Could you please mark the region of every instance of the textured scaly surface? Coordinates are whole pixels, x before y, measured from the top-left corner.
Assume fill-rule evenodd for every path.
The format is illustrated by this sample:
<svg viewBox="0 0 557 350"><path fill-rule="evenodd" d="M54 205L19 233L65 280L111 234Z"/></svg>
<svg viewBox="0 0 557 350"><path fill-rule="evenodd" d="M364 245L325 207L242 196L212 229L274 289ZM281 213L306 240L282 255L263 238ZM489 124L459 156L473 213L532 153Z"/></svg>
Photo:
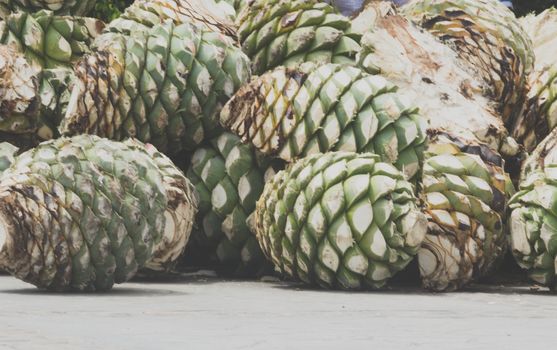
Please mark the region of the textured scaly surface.
<svg viewBox="0 0 557 350"><path fill-rule="evenodd" d="M8 16L0 25L0 44L11 45L24 54L29 63L42 68L70 67L75 61L86 53L90 52L89 48L95 38L99 36L104 28L104 23L93 18L62 16L57 16L47 10L34 13L21 12Z"/></svg>
<svg viewBox="0 0 557 350"><path fill-rule="evenodd" d="M396 14L377 17L375 30L365 34L362 40L362 53L358 61L367 70L384 76L399 87L398 93L401 98L417 106L427 123L428 135L428 150L425 155L420 191L429 223L427 235L418 259L423 282L426 287L439 291L455 290L490 273L497 264L506 248L502 225L507 197L511 190L504 170L504 162L500 153L513 160L519 152L518 144L510 138L498 114L492 107L491 101L484 96L481 83L466 69L462 69L462 61L452 49L440 42L431 34L421 30Z"/></svg>
<svg viewBox="0 0 557 350"><path fill-rule="evenodd" d="M385 163L381 163L376 155L345 152L331 152L326 154L313 155L296 162L284 171L279 172L265 187L263 194L257 203L256 216L257 237L264 252L280 272L307 283L317 284L325 288L357 289L364 288L381 288L395 274L402 269L411 261L418 251L426 232L427 220L417 207L412 186L395 167Z"/></svg>
<svg viewBox="0 0 557 350"><path fill-rule="evenodd" d="M192 241L186 250L199 255L199 251L205 252L223 273L238 276L255 276L264 270L267 265L249 221L266 182L275 172L271 162L258 155L252 146L242 143L238 137L229 133L224 133L211 141L209 145L200 148L195 151L186 175L192 182L199 194L200 200L197 224L192 235Z"/></svg>
<svg viewBox="0 0 557 350"><path fill-rule="evenodd" d="M82 291L106 290L133 277L138 268L166 269L172 266L184 248L190 234L197 203L191 184L169 160L153 148L132 140L121 143L85 135L72 138L62 138L44 143L16 158L14 163L2 174L0 189L0 223L3 240L0 252L0 267L16 277L39 287L59 291L73 290Z"/></svg>
<svg viewBox="0 0 557 350"><path fill-rule="evenodd" d="M162 24L130 36L118 33L108 33L102 37L111 39L94 53L86 56L76 65L74 85L66 114L59 129L63 135L73 135L87 133L118 140L133 137L153 144L164 153L175 154L183 150L192 150L204 140L219 134L220 130L217 119L222 107L240 86L250 78L249 60L233 43L231 39L219 33L202 30L189 24L176 25L169 19Z"/></svg>
<svg viewBox="0 0 557 350"><path fill-rule="evenodd" d="M310 64L294 69L280 67L255 79L249 84L242 87L223 109L220 117L222 125L240 136L244 141L252 144L265 155L278 157L289 162L297 158L315 153L333 151L370 152L380 154L383 161L393 163L409 178L413 178L419 170L426 137L424 121L415 108L409 107L399 100L396 86L379 76L370 75L355 67L332 64L318 65Z"/></svg>
<svg viewBox="0 0 557 350"><path fill-rule="evenodd" d="M293 67L303 62L313 61L319 63L354 63L355 54L359 51L358 36L349 34L350 20L338 13L331 5L315 0L257 0L249 3L238 15L236 22L238 26L238 34L242 48L252 61L253 74L259 74L278 66L284 66Z"/></svg>
<svg viewBox="0 0 557 350"><path fill-rule="evenodd" d="M507 246L503 223L508 193L512 191L512 186L503 169L504 163L500 156L484 145L464 143L447 135L439 134L431 137L429 149L426 153L420 192L425 206L424 210L428 219L428 232L418 256L420 270L424 287L439 291L452 291L484 276L493 271L504 256Z"/></svg>

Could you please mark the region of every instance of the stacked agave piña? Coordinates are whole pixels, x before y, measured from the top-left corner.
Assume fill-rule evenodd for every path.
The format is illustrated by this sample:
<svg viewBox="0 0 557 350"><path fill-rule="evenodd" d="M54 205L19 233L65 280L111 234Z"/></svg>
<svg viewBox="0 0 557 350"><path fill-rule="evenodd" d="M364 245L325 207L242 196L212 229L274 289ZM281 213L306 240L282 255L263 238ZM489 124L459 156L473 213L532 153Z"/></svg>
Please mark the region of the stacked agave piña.
<svg viewBox="0 0 557 350"><path fill-rule="evenodd" d="M330 62L355 63L355 54L360 47L349 33L349 19L338 14L328 5L311 1L255 1L238 16L239 36L245 50L253 59L253 69L260 73L269 70L242 87L221 111L220 123L266 157L278 158L290 162L308 156L277 175L267 183L255 213L256 232L263 252L281 272L304 281L331 288L378 288L413 259L425 231L425 217L418 212L412 186L406 179L414 180L419 171L426 137L425 127L416 109L403 104L397 96L396 87L381 77L369 75L359 68ZM295 182L301 168L307 168L304 174L311 170L314 163L320 167L314 169L321 182L312 182L313 202L291 204L297 194L301 197L312 194L303 192L311 177ZM285 198L272 196L277 191L285 191L280 180L287 177L294 179L288 189L288 204L282 203ZM356 152L374 152L382 156L367 154L359 156ZM352 215L368 215L364 221ZM344 181L346 193L338 190ZM331 202L329 208L319 206ZM395 164L399 169L381 161Z"/></svg>
<svg viewBox="0 0 557 350"><path fill-rule="evenodd" d="M221 53L225 45L228 51L234 51L232 43L234 31L227 21L221 20L205 6L200 5L198 0L184 0L168 1L139 1L126 11L121 20L115 21L105 31L105 35L98 36L104 24L96 20L78 17L56 16L46 10L33 14L18 13L8 16L0 28L0 42L12 46L25 55L29 64L35 71L23 70L28 85L34 85L21 96L33 110L26 110L24 119L19 105L9 104L8 100L13 99L8 88L3 91L0 98L8 108L3 111L2 119L10 128L0 128L3 138L15 142L24 149L34 145L39 141L58 136L58 128L75 85L74 72L70 68L84 53L88 53L91 43L96 50L113 44L111 40L118 42L116 33L121 34L120 42L133 33L139 36L165 20L171 20L177 25L188 22L195 23L198 33L206 31L214 33L212 39L208 33L202 38L211 44L204 45L198 38L197 46L190 44L189 49L202 51L197 57L197 61L207 58L208 62L200 62L210 65L212 75L217 73L218 77L207 75L205 70L198 68L196 74L201 74L205 79L217 79L215 89L230 89L230 80L236 78L223 77L221 72L211 60L211 49L217 52L216 57L217 65L222 64L222 56L228 57L228 69L224 74L235 71L236 67L230 69L230 61L245 62L245 66L238 64L238 70L242 80L247 79L247 58L230 57ZM12 60L3 66L4 71L20 74L20 67L11 66ZM205 108L204 113L211 113L206 106L199 106L194 100L193 107L197 116L201 107ZM219 106L212 95L208 97L210 106ZM232 37L221 38L215 33L224 33ZM205 85L200 80L199 85L206 91ZM12 85L11 81L2 84ZM219 46L211 48L206 47L212 45Z"/></svg>
<svg viewBox="0 0 557 350"><path fill-rule="evenodd" d="M100 21L92 18L64 16L56 16L50 11L40 11L35 13L20 12L9 16L0 24L0 44L11 45L24 54L30 64L43 68L55 68L65 66L69 66L84 54L89 52L89 47L93 41L101 32L104 28L104 24Z"/></svg>
<svg viewBox="0 0 557 350"><path fill-rule="evenodd" d="M143 31L168 20L172 21L177 25L185 23L189 23L201 29L212 32L221 33L232 38L236 38L236 31L233 25L223 15L219 7L211 0L137 0L117 19L111 22L107 31L125 34L131 34L137 31Z"/></svg>
<svg viewBox="0 0 557 350"><path fill-rule="evenodd" d="M417 207L412 185L404 179L403 174L390 164L384 163L374 154L359 154L351 152L330 152L325 154L315 154L297 161L284 171L279 172L267 185L257 204L256 219L257 235L264 252L280 272L299 279L307 283L314 283L326 288L358 289L363 288L381 288L397 272L401 270L410 262L417 252L426 232L427 220Z"/></svg>
<svg viewBox="0 0 557 350"><path fill-rule="evenodd" d="M202 14L192 14L196 0L184 0L165 2L161 1L140 1L130 7L122 17L111 24L102 36L95 41L95 52L86 56L76 65L71 98L60 131L66 135L87 133L118 140L133 137L145 142L149 142L165 153L176 154L183 150L192 150L204 140L219 135L217 117L223 105L250 76L249 60L235 44L227 29L208 17L206 21ZM161 20L161 13L165 19L159 24L154 23Z"/></svg>
<svg viewBox="0 0 557 350"><path fill-rule="evenodd" d="M47 10L52 11L59 15L74 15L79 16L88 14L94 7L96 0L0 0L0 17L5 18L12 13L22 11L31 13L42 10Z"/></svg>
<svg viewBox="0 0 557 350"><path fill-rule="evenodd" d="M10 127L0 127L3 132L18 135L16 142L25 149L41 140L51 139L58 134L57 129L65 105L69 99L69 94L66 90L72 75L71 65L87 52L92 42L101 32L104 27L102 22L90 18L66 16L57 16L48 11L41 11L31 14L23 12L10 15L0 24L0 44L12 47L2 51L7 55L17 55L11 49L23 54L27 65L21 57L4 63L3 84L10 84L10 76L18 76L25 80L26 90L24 94L19 94L22 102L30 107L22 111L18 106L9 104L12 89L4 89L1 94L1 100L7 106L3 111L3 118ZM30 67L22 70L22 64Z"/></svg>
<svg viewBox="0 0 557 350"><path fill-rule="evenodd" d="M428 221L428 233L418 257L424 287L436 290L454 290L487 274L502 257L506 247L503 226L503 217L506 206L506 192L510 192L501 154L511 158L519 152L518 145L508 136L501 119L491 106L491 100L485 97L482 82L478 82L453 50L439 41L429 33L423 32L403 18L395 15L377 18L375 30L365 34L362 40L363 49L358 62L368 70L386 77L399 86L399 96L419 107L428 124L429 145L425 157L420 191Z"/></svg>
<svg viewBox="0 0 557 350"><path fill-rule="evenodd" d="M359 46L357 42L358 36L350 33L350 20L336 12L331 5L315 0L252 0L238 15L236 21L239 27L238 34L242 48L252 61L252 69L254 74L259 74L278 66L286 66L293 67L300 63L310 61L321 63L353 63L355 55L359 51Z"/></svg>
<svg viewBox="0 0 557 350"><path fill-rule="evenodd" d="M411 180L419 172L426 137L424 124L416 109L401 102L395 86L382 77L367 74L361 68L335 64L316 65L308 63L296 68L280 67L253 79L251 83L243 86L227 104L220 115L222 125L253 145L264 155L279 158L289 162L314 153L334 151L371 152L381 155L382 161L393 163Z"/></svg>
<svg viewBox="0 0 557 350"><path fill-rule="evenodd" d="M89 133L118 140L133 137L152 143L167 154L178 155L183 149L192 154L204 141L218 137L221 132L217 117L223 105L250 76L249 60L236 45L236 32L233 26L220 16L213 3L196 0L152 1L137 1L119 18L110 24L103 35L94 42L95 53L86 57L76 66L70 105L61 126L62 133L69 135ZM261 254L241 217L250 215L261 189L255 191L243 200L243 211L214 207L210 197L201 196L201 208L193 246L188 251L196 250L197 256L201 250L221 263L217 266L238 274L258 269L263 264ZM241 171L248 175L250 164L241 164L243 169L229 169L233 172L227 175L222 168L209 170L223 172L210 175L239 180L234 173ZM213 185L203 172L196 177L189 173L201 193L203 187ZM211 222L212 227L203 224L205 215L214 220L215 213L221 216L222 229L216 228L217 222ZM238 187L237 199L250 189ZM248 180L255 181L261 175L253 173ZM252 157L254 153L246 154L240 157ZM232 208L240 203L231 201ZM241 146L241 152L249 152ZM106 92L110 84L111 92ZM209 164L220 161L216 159Z"/></svg>
<svg viewBox="0 0 557 350"><path fill-rule="evenodd" d="M518 115L525 100L527 89L527 76L533 67L534 59L530 40L519 24L511 10L506 7L498 0L411 0L408 4L402 7L404 14L419 24L444 42L453 47L463 61L484 80L487 95L498 104L498 111L507 127L511 126Z"/></svg>
<svg viewBox="0 0 557 350"><path fill-rule="evenodd" d="M320 65L304 64L288 68L279 67L253 79L251 83L241 88L220 113L222 125L253 145L265 155L277 157L290 162L315 153L336 151L373 152L379 155L381 161L393 164L409 179L417 179L421 175L421 193L428 221L428 233L418 257L424 285L434 290L454 290L487 274L502 257L506 247L503 225L507 194L513 191L504 170L503 156L512 158L519 154L519 146L507 133L501 115L491 106L500 99L486 93L487 78L476 80L467 62L448 46L438 41L434 35L423 32L403 18L390 14L384 3L377 3L355 20L351 33L358 27L369 29L372 21L378 21L376 30L366 34L362 41L364 48L359 57L360 68L329 63ZM331 279L320 281L312 267L319 266L335 252L336 260L341 259L346 251L337 246L333 249L309 254L306 262L299 254L299 235L305 232L297 223L313 207L300 203L299 215L288 216L292 203L285 208L275 209L273 202L282 199L273 197L270 203L258 206L257 217L263 225L258 226L258 236L265 252L283 272L327 286L353 287L349 283ZM277 33L282 34L279 24L288 22L290 8L283 4L281 8L265 28L254 32L249 47L258 47L268 57L280 57L269 53L287 39L280 36L276 45L266 45ZM291 196L305 189L306 184L291 183ZM422 167L426 127L430 144ZM276 184L274 189L266 189L261 201L266 201L273 191L281 192ZM339 264L331 264L326 270L330 273L338 272ZM328 218L321 228L325 233L333 222ZM281 56L282 64L293 65L286 56ZM327 188L323 183L317 189L320 196ZM510 85L522 80L511 75ZM416 109L406 106L419 106L422 117L418 116ZM260 15L248 23L255 23L265 16ZM271 216L280 226L270 225ZM314 244L324 244L320 237ZM374 12L370 20L365 18Z"/></svg>
<svg viewBox="0 0 557 350"><path fill-rule="evenodd" d="M95 19L67 16L57 16L47 11L40 11L33 14L22 12L8 16L0 25L0 44L5 45L1 47L2 62L0 83L3 87L0 92L0 102L3 106L0 127L2 139L10 141L25 149L35 145L41 140L49 139L57 135L57 129L63 107L69 98L69 93L65 92L72 73L70 67L76 60L89 50L89 46L105 27L103 23Z"/></svg>
<svg viewBox="0 0 557 350"><path fill-rule="evenodd" d="M274 175L277 164L271 164L269 160L262 157L248 144L243 144L237 136L226 132L211 140L208 145L198 148L193 155L186 175L192 182L199 194L199 213L196 227L193 232L191 241L186 252L196 256L205 255L210 261L199 259L196 263L207 263L217 267L220 272L227 275L247 277L259 275L265 271L266 263L250 224L251 216L255 209L255 204L262 192L266 181Z"/></svg>
<svg viewBox="0 0 557 350"><path fill-rule="evenodd" d="M60 291L67 290L108 290L115 283L122 283L133 277L138 268L147 267L158 270L170 268L184 248L190 233L197 203L191 184L169 160L153 148L132 140L121 143L84 135L45 142L17 157L0 179L0 267L21 279L42 288Z"/></svg>
<svg viewBox="0 0 557 350"><path fill-rule="evenodd" d="M557 285L556 273L557 249L557 229L556 208L557 178L555 171L557 167L557 108L557 60L555 53L557 46L557 10L552 8L536 16L532 14L522 19L523 26L533 39L536 56L536 67L530 78L531 90L523 112L513 131L517 138L521 140L527 149L533 151L524 164L521 175L519 192L511 199L510 206L511 212L509 223L511 234L511 246L513 254L519 265L526 270L533 280L554 289Z"/></svg>
<svg viewBox="0 0 557 350"><path fill-rule="evenodd" d="M159 1L139 1L127 10L119 20L113 22L93 43L93 53L83 56L68 75L56 70L43 70L48 77L40 82L36 79L7 79L3 81L19 84L11 89L21 94L6 94L18 98L27 104L17 101L15 110L22 114L40 105L40 114L46 110L59 117L61 112L67 110L61 129L69 134L92 132L115 139L122 139L133 136L155 144L169 153L175 154L185 148L193 148L205 138L218 133L215 115L227 99L250 76L248 60L234 44L235 33L232 27L213 14L197 0ZM170 267L183 248L183 244L177 246L171 239L166 246L156 250L146 267L157 270ZM13 64L8 65L10 74L20 75L28 70L31 77L35 67L20 57L7 55L12 61L17 60L20 66ZM32 103L28 91L37 91L37 87L48 87L48 94L41 94L42 104ZM79 125L86 125L85 130L68 128L78 122L75 118L79 118ZM190 217L180 225L190 225L194 221ZM189 234L189 226L180 229L181 234ZM90 129L89 121L102 129Z"/></svg>
<svg viewBox="0 0 557 350"><path fill-rule="evenodd" d="M530 90L527 101L522 114L513 127L513 136L524 145L527 151L532 151L557 125L557 9L551 8L537 16L533 14L520 19L525 30L532 38L536 57L535 68L530 77Z"/></svg>

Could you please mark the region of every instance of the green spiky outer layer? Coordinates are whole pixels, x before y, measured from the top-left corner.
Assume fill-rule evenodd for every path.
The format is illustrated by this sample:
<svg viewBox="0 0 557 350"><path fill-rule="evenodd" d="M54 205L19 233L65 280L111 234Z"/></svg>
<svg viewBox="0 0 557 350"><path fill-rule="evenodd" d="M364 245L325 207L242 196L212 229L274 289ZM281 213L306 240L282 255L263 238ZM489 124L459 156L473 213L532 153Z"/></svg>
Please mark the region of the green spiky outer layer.
<svg viewBox="0 0 557 350"><path fill-rule="evenodd" d="M526 96L526 79L534 64L534 56L531 42L527 33L523 30L512 12L497 0L413 0L403 7L404 13L443 41L451 44L462 59L469 63L470 67L480 75L486 83L489 96L499 104L499 111L506 125L510 127L519 113Z"/></svg>
<svg viewBox="0 0 557 350"><path fill-rule="evenodd" d="M183 173L172 161L150 144L145 145L136 140L126 140L123 144L139 152L146 153L155 164L161 175L167 200L165 214L164 212L165 224L161 239L157 241L152 255L145 265L145 268L155 271L162 271L167 272L173 270L184 251L186 244L188 243L198 209L199 203L199 197L192 183L185 177Z"/></svg>
<svg viewBox="0 0 557 350"><path fill-rule="evenodd" d="M7 142L1 142L0 145L0 174L7 169L13 164L15 160L15 156L17 153L19 149L15 146Z"/></svg>
<svg viewBox="0 0 557 350"><path fill-rule="evenodd" d="M354 58L359 49L359 45L355 39L349 35L350 20L346 17L336 13L334 8L328 4L313 0L257 0L246 6L238 16L236 21L239 27L238 34L243 51L252 59L252 69L255 74L259 74L278 66L295 66L300 63L310 61L321 63L354 63Z"/></svg>
<svg viewBox="0 0 557 350"><path fill-rule="evenodd" d="M60 15L74 15L79 16L88 14L95 5L96 0L0 0L0 17L5 18L11 13L21 11L32 13L42 10L48 10Z"/></svg>
<svg viewBox="0 0 557 350"><path fill-rule="evenodd" d="M521 24L532 39L536 56L535 69L529 76L530 91L523 112L516 121L512 129L512 135L525 146L526 150L530 152L557 126L557 59L555 55L557 48L557 9L552 8L536 16L532 15L520 18Z"/></svg>
<svg viewBox="0 0 557 350"><path fill-rule="evenodd" d="M412 186L397 169L390 165L379 162L379 158L372 154L358 154L347 152L332 152L322 155L313 155L296 162L286 170L278 173L266 186L256 208L256 220L257 236L263 251L279 271L294 278L326 288L358 289L363 288L380 288L397 272L403 269L417 253L426 231L427 219L417 208Z"/></svg>
<svg viewBox="0 0 557 350"><path fill-rule="evenodd" d="M130 36L111 34L110 44L90 55L85 56L77 65L75 83L65 117L60 128L61 134L70 135L87 133L118 140L135 137L142 141L151 143L165 153L175 154L185 149L192 150L205 139L217 135L220 131L217 118L222 107L241 85L250 78L249 60L227 37L214 32L202 31L186 23L178 26L168 21L147 31Z"/></svg>
<svg viewBox="0 0 557 350"><path fill-rule="evenodd" d="M26 59L32 64L42 68L53 68L63 66L69 66L85 53L89 52L89 48L93 41L104 30L104 23L92 18L61 16L55 16L51 11L41 11L33 14L22 12L11 15L0 23L0 44L12 45L25 55Z"/></svg>
<svg viewBox="0 0 557 350"><path fill-rule="evenodd" d="M509 205L510 212L509 223L511 238L511 247L513 255L518 264L527 271L530 278L535 281L555 289L557 285L556 265L557 255L557 129L554 129L550 134L532 153L525 162L519 190L511 199Z"/></svg>
<svg viewBox="0 0 557 350"><path fill-rule="evenodd" d="M238 137L229 133L225 133L212 140L208 146L197 149L193 156L186 175L192 182L200 197L197 226L192 235L192 243L200 249L205 250L213 258L224 273L239 276L251 276L256 275L266 267L266 260L260 249L255 236L251 231L247 220L254 211L256 202L262 193L265 182L265 173L269 166L268 162L262 161L251 146L242 143Z"/></svg>
<svg viewBox="0 0 557 350"><path fill-rule="evenodd" d="M506 238L504 233L502 220L506 207L507 194L512 186L503 169L504 165L500 156L483 145L468 145L443 134L433 135L424 162L421 195L424 202L424 210L429 222L427 235L418 256L421 274L424 287L438 291L453 291L491 272L503 256L506 249Z"/></svg>
<svg viewBox="0 0 557 350"><path fill-rule="evenodd" d="M257 78L240 89L224 108L220 116L222 125L240 136L246 142L251 143L265 155L276 156L288 161L314 153L331 151L372 152L380 155L383 161L394 163L411 179L418 172L426 138L425 130L426 126L416 109L405 106L397 97L396 87L380 76L369 75L355 67L332 64L317 66L311 64L295 69L280 67Z"/></svg>
<svg viewBox="0 0 557 350"><path fill-rule="evenodd" d="M172 21L177 25L188 23L201 29L225 35L236 41L237 34L234 24L227 20L221 11L221 7L207 0L136 0L120 17L111 22L106 31L129 34L140 31L144 31L168 20Z"/></svg>
<svg viewBox="0 0 557 350"><path fill-rule="evenodd" d="M59 291L70 290L89 291L110 289L114 283L121 283L130 279L140 267L162 268L169 262L160 260L184 249L197 207L189 181L164 156L136 141L131 140L121 143L85 135L71 138L63 138L43 143L36 148L17 157L15 163L2 174L0 189L0 219L4 241L0 253L0 266L18 278L42 288Z"/></svg>

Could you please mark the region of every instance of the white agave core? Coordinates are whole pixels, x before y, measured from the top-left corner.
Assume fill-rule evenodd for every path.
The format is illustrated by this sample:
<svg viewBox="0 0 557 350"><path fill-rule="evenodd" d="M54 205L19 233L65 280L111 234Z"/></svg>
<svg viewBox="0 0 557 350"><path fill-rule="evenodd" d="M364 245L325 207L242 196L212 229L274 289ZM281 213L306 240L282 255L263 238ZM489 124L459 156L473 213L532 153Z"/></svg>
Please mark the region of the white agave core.
<svg viewBox="0 0 557 350"><path fill-rule="evenodd" d="M535 62L537 71L545 67L554 65L555 61L555 48L557 48L557 10L553 9L548 9L538 16L534 16L533 14L520 18L519 21L525 30L530 36L533 42L534 50L536 58Z"/></svg>
<svg viewBox="0 0 557 350"><path fill-rule="evenodd" d="M362 40L363 46L373 46L375 51L367 56L366 61L381 67L381 74L400 87L397 93L400 98L409 105L414 105L420 108L421 114L427 117L430 128L451 130L451 133L465 139L479 140L498 150L501 144L506 142L506 132L500 119L495 115L488 99L483 96L482 84L459 64L460 62L453 50L440 42L430 34L423 32L400 18L395 17L392 21L381 21L375 31L366 33ZM423 51L423 47L428 47L428 52Z"/></svg>

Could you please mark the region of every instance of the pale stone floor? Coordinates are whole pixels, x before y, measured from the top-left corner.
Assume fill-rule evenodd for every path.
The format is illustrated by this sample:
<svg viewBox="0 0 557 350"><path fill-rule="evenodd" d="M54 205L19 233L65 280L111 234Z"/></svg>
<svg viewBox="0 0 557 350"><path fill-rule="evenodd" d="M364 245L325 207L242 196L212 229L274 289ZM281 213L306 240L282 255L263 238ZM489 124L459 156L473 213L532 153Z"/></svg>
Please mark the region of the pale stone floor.
<svg viewBox="0 0 557 350"><path fill-rule="evenodd" d="M431 294L415 288L400 288L379 292L353 293L313 290L282 282L226 281L209 277L186 275L181 277L155 283L132 283L116 286L111 292L99 294L57 294L42 292L9 276L0 276L0 349L103 349L228 349L465 349L510 349L553 348L557 337L557 296L542 289L536 290L527 286L475 285L463 292L444 294Z"/></svg>

